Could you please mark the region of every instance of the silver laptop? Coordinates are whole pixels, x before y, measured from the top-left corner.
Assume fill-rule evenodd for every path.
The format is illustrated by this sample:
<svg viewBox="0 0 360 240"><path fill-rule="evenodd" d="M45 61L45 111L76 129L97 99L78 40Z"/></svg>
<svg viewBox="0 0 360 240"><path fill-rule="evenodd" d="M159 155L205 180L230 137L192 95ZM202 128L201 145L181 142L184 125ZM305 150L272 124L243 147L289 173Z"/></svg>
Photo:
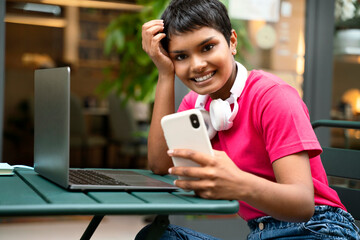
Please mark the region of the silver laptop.
<svg viewBox="0 0 360 240"><path fill-rule="evenodd" d="M34 168L37 173L51 181L69 190L111 190L140 191L150 190L153 191L171 191L179 189L172 185L141 174L131 170L122 170L108 169L104 170L86 169L70 169L70 148L69 144L70 126L70 67L59 68L35 70L35 90L34 139Z"/></svg>

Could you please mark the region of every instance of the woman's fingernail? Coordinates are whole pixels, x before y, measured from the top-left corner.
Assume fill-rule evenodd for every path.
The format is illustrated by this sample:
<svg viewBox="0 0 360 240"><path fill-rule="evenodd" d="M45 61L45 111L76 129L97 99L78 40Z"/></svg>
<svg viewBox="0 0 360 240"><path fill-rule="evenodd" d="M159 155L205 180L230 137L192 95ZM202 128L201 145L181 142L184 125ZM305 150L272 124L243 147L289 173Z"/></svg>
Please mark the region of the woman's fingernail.
<svg viewBox="0 0 360 240"><path fill-rule="evenodd" d="M170 175L172 171L172 168L169 168L168 171Z"/></svg>
<svg viewBox="0 0 360 240"><path fill-rule="evenodd" d="M170 157L174 152L174 150L170 149L167 151L167 153Z"/></svg>

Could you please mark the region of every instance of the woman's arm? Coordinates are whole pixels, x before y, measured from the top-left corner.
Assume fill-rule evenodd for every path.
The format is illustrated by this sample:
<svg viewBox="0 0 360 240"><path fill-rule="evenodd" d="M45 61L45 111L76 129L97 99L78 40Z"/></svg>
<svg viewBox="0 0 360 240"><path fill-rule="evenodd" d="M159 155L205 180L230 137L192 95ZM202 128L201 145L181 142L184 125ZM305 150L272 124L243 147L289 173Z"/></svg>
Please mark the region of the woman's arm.
<svg viewBox="0 0 360 240"><path fill-rule="evenodd" d="M154 173L163 175L168 173L168 169L173 165L171 159L167 154L167 150L168 148L164 136L160 122L162 117L169 114L174 113L174 80L171 81L169 80L170 76L159 76L158 85L157 83L155 98L154 107L150 127L148 139L148 161L149 167Z"/></svg>
<svg viewBox="0 0 360 240"><path fill-rule="evenodd" d="M174 80L175 76L174 67L172 62L168 55L161 46L160 42L165 36L163 32L163 20L153 20L144 24L142 28L142 46L144 50L150 57L158 69L159 75L155 96L154 107L150 127L148 139L148 163L151 170L157 174L167 174L168 168L172 166L171 158L166 154L167 146L160 123L162 117L169 114L174 113Z"/></svg>
<svg viewBox="0 0 360 240"><path fill-rule="evenodd" d="M285 221L306 221L312 217L314 209L314 193L311 173L309 159L307 152L302 152L290 155L277 160L272 164L277 182L273 182L255 175L240 170L224 152L215 151L215 157L185 149L176 149L169 151L169 155L191 159L203 166L202 168L174 167L169 170L172 174L200 178L200 181L192 181L176 180L176 186L186 189L194 190L200 197L212 199L230 199L243 201L277 219Z"/></svg>
<svg viewBox="0 0 360 240"><path fill-rule="evenodd" d="M314 192L309 159L307 152L303 152L290 155L277 160L273 164L273 168L277 182L276 183L262 179L257 177L251 180L252 187L251 191L245 197L245 201L254 207L259 209L280 220L296 222L309 220L312 216L314 212Z"/></svg>

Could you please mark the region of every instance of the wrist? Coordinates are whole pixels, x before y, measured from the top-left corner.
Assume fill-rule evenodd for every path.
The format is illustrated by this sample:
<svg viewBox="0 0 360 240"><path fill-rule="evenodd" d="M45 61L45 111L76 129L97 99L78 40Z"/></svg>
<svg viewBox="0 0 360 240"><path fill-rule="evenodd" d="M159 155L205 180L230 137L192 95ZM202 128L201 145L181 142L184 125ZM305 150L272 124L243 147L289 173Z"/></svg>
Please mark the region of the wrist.
<svg viewBox="0 0 360 240"><path fill-rule="evenodd" d="M260 189L262 185L259 181L259 177L250 173L244 172L240 175L238 180L241 184L238 185L240 189L239 188L237 199L241 201L250 202L251 202L256 198L257 192L262 190Z"/></svg>
<svg viewBox="0 0 360 240"><path fill-rule="evenodd" d="M160 72L159 70L158 83L158 84L162 84L166 83L170 84L174 84L175 78L175 73L170 71L171 72Z"/></svg>

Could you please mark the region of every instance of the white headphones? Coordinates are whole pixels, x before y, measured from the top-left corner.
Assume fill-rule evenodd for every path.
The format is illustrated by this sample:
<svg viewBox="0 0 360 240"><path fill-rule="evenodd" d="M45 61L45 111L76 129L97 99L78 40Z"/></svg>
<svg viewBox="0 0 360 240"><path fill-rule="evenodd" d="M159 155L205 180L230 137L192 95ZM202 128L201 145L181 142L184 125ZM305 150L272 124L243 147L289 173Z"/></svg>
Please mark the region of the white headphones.
<svg viewBox="0 0 360 240"><path fill-rule="evenodd" d="M237 74L233 85L230 91L232 95L227 99L225 101L221 99L213 99L210 104L210 110L208 113L205 109L205 105L208 100L209 95L199 95L197 99L195 104L195 108L200 110L204 118L205 123L207 127L209 138L212 139L216 135L217 131L221 131L230 129L232 127L234 118L235 118L238 111L238 106L237 99L241 94L244 88L246 80L248 75L247 70L241 63L236 62L237 68ZM234 104L233 110L231 110L230 104Z"/></svg>

